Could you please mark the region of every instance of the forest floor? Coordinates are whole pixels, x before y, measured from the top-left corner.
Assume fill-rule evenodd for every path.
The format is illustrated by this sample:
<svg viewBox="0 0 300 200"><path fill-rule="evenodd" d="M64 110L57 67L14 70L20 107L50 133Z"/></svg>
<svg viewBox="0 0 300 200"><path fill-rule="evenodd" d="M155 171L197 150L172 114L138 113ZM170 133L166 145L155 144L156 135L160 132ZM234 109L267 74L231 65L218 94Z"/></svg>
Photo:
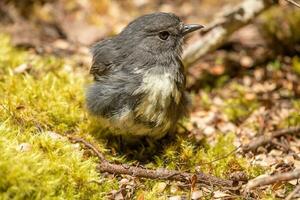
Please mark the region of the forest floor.
<svg viewBox="0 0 300 200"><path fill-rule="evenodd" d="M145 7L139 12L132 7L126 16L117 13L122 7L121 3L107 3L106 8L111 8L100 17L96 15L90 15L88 19L104 29L96 29L81 22L70 24L70 30L65 32L64 37L58 37L56 32L50 37L51 30L56 30L52 24L45 28L45 24L34 27L24 18L2 19L1 26L5 28L0 31L0 146L0 199L7 199L167 199L282 199L292 192L298 183L296 179L255 188L244 194L246 181L259 177L284 173L300 168L300 138L291 134L276 137L252 151L246 151L242 148L256 140L260 136L269 134L277 130L300 126L300 58L290 46L300 42L299 38L288 41L285 34L291 34L300 23L299 11L292 15L298 18L287 21L290 32L279 34L270 31L277 31L281 20L266 24L264 20L274 20L272 13L260 19L255 25L248 26L234 35L228 43L187 70L188 86L192 101L192 109L189 117L181 122L174 137L123 148L117 138L102 137L94 119L85 110L84 94L85 88L93 80L89 73L90 57L87 46L94 41L116 33L130 21L131 17L152 10L151 6ZM237 177L236 189L203 184L164 180L154 180L124 175L101 173L97 170L98 159L82 145L71 141L70 137L83 138L96 146L109 162L144 167L152 169L167 169L193 173L202 172L227 180L232 180ZM161 5L157 9L180 13L187 22L198 21L199 17L192 4L183 4L179 12L175 3ZM268 34L273 36L285 51L272 49L262 36L257 34L258 27L268 29ZM203 2L201 19L209 20L214 16L207 9L216 9L228 2L213 3ZM257 64L254 55L258 55L262 48L272 51L273 55ZM87 10L81 5L79 13L71 2L69 8L74 16L85 18ZM37 12L38 19L46 21L49 17ZM85 26L89 31L83 33L75 28ZM199 36L194 36L186 41L190 43L197 40ZM25 26L23 35L15 25ZM42 5L45 12L50 8ZM104 12L100 5L98 12ZM65 30L63 22L60 29ZM277 7L272 12L279 12Z"/></svg>

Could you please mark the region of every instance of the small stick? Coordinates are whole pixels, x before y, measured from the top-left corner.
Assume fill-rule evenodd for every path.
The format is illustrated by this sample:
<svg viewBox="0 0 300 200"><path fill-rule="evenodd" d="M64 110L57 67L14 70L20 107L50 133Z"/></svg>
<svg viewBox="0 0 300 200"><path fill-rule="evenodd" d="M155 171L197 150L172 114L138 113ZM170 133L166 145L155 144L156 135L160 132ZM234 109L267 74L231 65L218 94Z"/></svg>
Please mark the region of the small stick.
<svg viewBox="0 0 300 200"><path fill-rule="evenodd" d="M273 184L279 182L288 181L300 178L300 169L296 169L293 171L284 173L266 177L256 178L249 181L246 186L246 191L248 191L253 188L257 187L262 186Z"/></svg>
<svg viewBox="0 0 300 200"><path fill-rule="evenodd" d="M77 143L81 143L83 144L90 149L96 154L100 161L105 163L108 162L105 158L103 154L101 153L100 152L95 146L81 138L77 138L69 137L70 140Z"/></svg>
<svg viewBox="0 0 300 200"><path fill-rule="evenodd" d="M227 158L236 152L242 147L240 146L237 147L227 154L223 156L217 158L211 161L199 164L201 165L199 166L203 165L212 164L213 163L224 159Z"/></svg>
<svg viewBox="0 0 300 200"><path fill-rule="evenodd" d="M264 135L257 138L248 144L242 147L243 152L255 151L259 146L262 146L266 144L271 142L273 139L284 135L291 134L295 134L300 133L300 126L298 127L291 127L289 128L276 131L269 135Z"/></svg>
<svg viewBox="0 0 300 200"><path fill-rule="evenodd" d="M292 0L286 0L287 2L299 8L300 8L300 4Z"/></svg>
<svg viewBox="0 0 300 200"><path fill-rule="evenodd" d="M230 180L226 180L202 173L191 173L176 171L177 170L157 169L155 170L132 166L126 165L114 164L107 162L105 163L99 163L98 166L99 171L103 172L107 172L113 174L124 174L133 176L138 177L151 179L170 180L175 181L188 182L189 183L193 176L194 176L198 177L195 179L197 183L203 183L207 185L223 186L228 187L232 187L234 183Z"/></svg>
<svg viewBox="0 0 300 200"><path fill-rule="evenodd" d="M300 184L298 184L295 188L285 199L286 200L291 200L300 190Z"/></svg>
<svg viewBox="0 0 300 200"><path fill-rule="evenodd" d="M210 52L215 50L225 43L232 34L235 31L248 24L258 15L264 11L277 4L277 0L244 0L237 5L229 9L224 10L219 13L220 17L216 17L216 18L211 24L207 25L207 28L202 31L206 33L198 40L192 44L184 51L183 56L183 62L186 68L186 69L190 66L198 61L202 57Z"/></svg>
<svg viewBox="0 0 300 200"><path fill-rule="evenodd" d="M74 138L70 137L70 141L77 142L84 144L88 148L94 152L97 156L99 158L100 162L97 167L99 171L103 172L107 172L113 174L124 174L133 176L138 177L151 179L170 180L185 182L190 182L195 175L197 183L203 183L210 186L211 185L227 187L232 187L234 181L221 179L201 172L195 173L191 173L183 172L175 170L159 169L153 170L138 166L132 166L124 164L114 164L107 161L104 156L95 146L81 138Z"/></svg>

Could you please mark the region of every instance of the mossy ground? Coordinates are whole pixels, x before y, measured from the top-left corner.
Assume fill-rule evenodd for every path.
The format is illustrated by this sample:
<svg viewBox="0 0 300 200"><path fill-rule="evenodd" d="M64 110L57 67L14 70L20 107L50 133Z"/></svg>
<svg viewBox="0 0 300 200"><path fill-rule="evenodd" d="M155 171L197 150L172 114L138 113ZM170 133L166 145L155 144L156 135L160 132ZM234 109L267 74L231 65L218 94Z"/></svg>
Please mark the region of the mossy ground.
<svg viewBox="0 0 300 200"><path fill-rule="evenodd" d="M194 172L200 170L226 179L234 171L243 171L251 178L263 173L264 169L257 166L251 166L246 159L234 154L218 161L206 164L232 151L235 147L233 143L236 136L233 132L225 134L220 131L213 145L204 139L199 142L189 137L184 133L179 134L170 141L165 141L145 147L141 145L136 149L123 150L118 147L118 143L114 138L110 142L95 135L95 128L84 107L84 89L89 80L88 68L78 67L70 58L61 59L50 56L39 56L32 52L14 48L10 43L10 38L6 35L0 35L0 150L1 154L0 165L0 199L106 199L109 192L120 189L119 177L109 176L98 173L96 169L97 159L85 154L79 146L71 143L64 136L71 135L85 138L97 145L109 160L130 163L142 162L148 167L156 168L161 167ZM224 103L224 111L230 120L234 122L249 115L252 111L258 107L256 100L244 100L242 90L236 89L238 95L229 99ZM142 196L146 199L167 199L168 195L183 194L189 195L189 188L177 190L173 193L170 189L175 183L170 183L168 187L161 192L158 186L162 181L141 179L139 185L134 194L135 198ZM291 116L289 120L290 124L294 124L300 121L299 116L295 111L295 116ZM27 65L27 69L18 74L15 69L23 65ZM207 95L202 102L209 108L211 101ZM300 109L299 102L295 101L294 106ZM229 87L237 88L237 85ZM147 157L143 161L139 159ZM62 134L62 138L57 136Z"/></svg>

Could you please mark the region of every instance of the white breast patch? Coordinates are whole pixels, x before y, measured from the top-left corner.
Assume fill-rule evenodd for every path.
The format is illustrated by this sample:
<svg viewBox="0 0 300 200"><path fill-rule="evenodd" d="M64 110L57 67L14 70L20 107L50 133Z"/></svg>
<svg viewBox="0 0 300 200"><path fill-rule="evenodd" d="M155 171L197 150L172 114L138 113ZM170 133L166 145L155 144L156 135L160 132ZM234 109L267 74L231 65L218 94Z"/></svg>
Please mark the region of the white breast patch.
<svg viewBox="0 0 300 200"><path fill-rule="evenodd" d="M141 93L145 94L143 99L137 109L138 116L142 116L146 120L152 122L156 122L157 126L162 125L170 126L169 119L167 119L167 109L171 102L172 97L178 105L181 97L181 93L179 92L176 84L174 79L170 73L157 74L153 74L149 73L144 75L143 81L141 85L135 92L136 94Z"/></svg>

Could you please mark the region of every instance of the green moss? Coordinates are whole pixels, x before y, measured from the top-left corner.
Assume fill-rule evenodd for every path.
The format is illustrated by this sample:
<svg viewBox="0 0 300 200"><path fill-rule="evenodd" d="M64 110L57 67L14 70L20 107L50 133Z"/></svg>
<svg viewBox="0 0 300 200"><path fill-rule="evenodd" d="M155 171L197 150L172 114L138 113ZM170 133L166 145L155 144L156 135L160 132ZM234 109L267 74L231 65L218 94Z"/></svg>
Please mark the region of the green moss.
<svg viewBox="0 0 300 200"><path fill-rule="evenodd" d="M1 154L0 167L0 199L49 199L54 197L61 199L97 199L101 198L105 195L104 191L112 188L107 189L107 184L111 187L116 187L116 182L107 183L106 185L99 185L95 183L100 177L95 168L95 161L92 159L87 159L83 157L83 151L79 150L76 146L71 144L67 141L58 139L54 139L44 132L36 133L19 130L14 130L10 129L3 124L0 127L0 150Z"/></svg>
<svg viewBox="0 0 300 200"><path fill-rule="evenodd" d="M259 107L259 103L258 102L255 98L251 99L244 98L247 93L247 89L244 86L240 84L235 81L234 81L229 84L228 89L230 94L224 101L224 103L221 109L224 114L226 115L229 120L235 123L238 123L243 120L250 115L253 111Z"/></svg>
<svg viewBox="0 0 300 200"><path fill-rule="evenodd" d="M298 100L294 100L293 103L293 107L294 111L290 113L288 117L280 123L279 127L280 125L280 127L284 127L299 126L300 124L300 101Z"/></svg>
<svg viewBox="0 0 300 200"><path fill-rule="evenodd" d="M224 113L228 118L231 121L236 123L244 119L248 116L257 108L258 108L258 104L256 101L252 100L248 100L243 97L239 98L230 98L225 101L225 104L223 108Z"/></svg>
<svg viewBox="0 0 300 200"><path fill-rule="evenodd" d="M216 145L212 146L205 146L207 147L198 151L195 157L197 158L196 161L202 170L211 174L228 179L230 175L234 172L239 171L243 171L249 176L247 177L252 177L254 171L256 172L257 166L249 166L248 162L243 158L237 157L235 153L231 153L237 148L233 144L234 138L235 138L234 134L228 134L224 135L220 134L217 139ZM258 173L260 174L263 172L261 171ZM225 156L225 158L221 157Z"/></svg>
<svg viewBox="0 0 300 200"><path fill-rule="evenodd" d="M4 36L4 45L0 52L0 57L6 58L0 64L0 68L5 75L5 79L1 80L0 85L0 91L3 98L0 101L0 103L6 107L6 111L10 111L5 115L1 115L3 121L9 113L13 113L13 121L20 126L27 128L50 129L62 133L75 131L76 127L76 123L84 118L82 110L81 111L83 96L82 88L84 84L84 78L74 74L71 77L64 68L66 64L64 61L50 57L41 57L29 54L27 55L24 51L16 50L6 44L7 39ZM21 64L31 65L30 72L21 74L14 74L12 70ZM26 59L30 57L30 62ZM14 56L19 54L23 56Z"/></svg>
<svg viewBox="0 0 300 200"><path fill-rule="evenodd" d="M184 137L178 136L176 140L164 148L164 150L160 156L155 159L157 167L165 167L170 169L174 169L187 170L192 172L196 172L196 168L201 169L201 171L209 173L219 177L227 178L232 172L239 171L244 171L250 177L254 177L254 175L261 174L263 171L263 169L256 166L250 166L245 159L237 157L235 153L229 154L236 148L233 143L235 136L234 134L219 134L216 140L215 145L210 145L205 142L200 145ZM229 155L224 158L219 160L218 158L222 157L225 155Z"/></svg>
<svg viewBox="0 0 300 200"><path fill-rule="evenodd" d="M201 102L200 106L204 109L209 109L212 104L212 101L208 93L209 92L202 91L200 95L201 95L200 100L200 104Z"/></svg>
<svg viewBox="0 0 300 200"><path fill-rule="evenodd" d="M61 134L80 133L79 127L87 122L83 108L83 96L84 76L74 70L72 75L66 70L69 61L47 56L42 57L11 47L7 36L0 35L1 44L0 49L0 91L1 95L0 104L0 150L1 154L0 167L1 178L0 183L0 199L48 199L52 198L63 199L101 199L108 192L117 187L117 181L108 179L102 184L96 184L95 181L99 180L100 176L96 171L96 160L83 157L83 152L67 141L50 139L47 130ZM22 64L30 66L28 70L21 73L14 73L14 69ZM31 149L23 152L19 149L23 143Z"/></svg>
<svg viewBox="0 0 300 200"><path fill-rule="evenodd" d="M168 199L167 196L169 192L168 188L163 189L162 184L165 184L165 182L161 182L149 180L145 182L145 188L151 188L149 189L144 190L137 192L139 193L137 194L142 193L144 197L144 199L149 200L166 200Z"/></svg>

